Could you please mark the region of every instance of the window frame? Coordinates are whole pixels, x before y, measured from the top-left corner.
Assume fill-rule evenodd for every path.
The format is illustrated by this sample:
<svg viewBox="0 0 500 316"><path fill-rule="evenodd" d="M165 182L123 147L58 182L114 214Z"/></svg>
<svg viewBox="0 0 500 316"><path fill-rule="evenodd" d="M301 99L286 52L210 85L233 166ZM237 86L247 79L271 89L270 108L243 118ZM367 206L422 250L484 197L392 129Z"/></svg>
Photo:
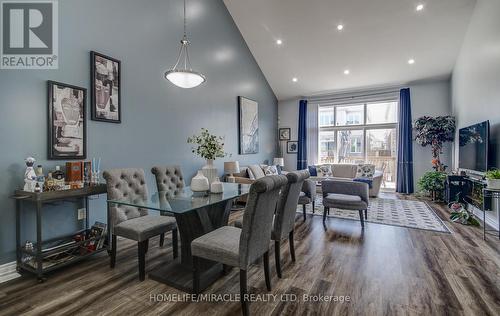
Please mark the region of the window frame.
<svg viewBox="0 0 500 316"><path fill-rule="evenodd" d="M335 151L337 154L338 148L338 131L345 130L362 130L363 132L362 150L360 154L360 157L365 160L367 159L367 130L386 129L395 129L398 133L398 123L397 119L399 116L399 106L396 106L396 123L375 123L367 124L367 110L368 104L375 103L381 103L385 102L387 103L394 102L399 103L399 100L390 98L392 99L383 99L375 101L365 102L341 103L337 104L334 103L330 104L324 104L318 105L318 123L320 120L319 116L321 107L333 107L333 121L335 125L337 122L337 107L356 106L363 105L363 120L362 124L350 125L344 125L322 126L318 124L318 131L317 135L318 145L318 151L317 155L318 159L318 164L321 164L321 153L320 136L321 132L334 132L334 137ZM335 161L339 157L334 157Z"/></svg>

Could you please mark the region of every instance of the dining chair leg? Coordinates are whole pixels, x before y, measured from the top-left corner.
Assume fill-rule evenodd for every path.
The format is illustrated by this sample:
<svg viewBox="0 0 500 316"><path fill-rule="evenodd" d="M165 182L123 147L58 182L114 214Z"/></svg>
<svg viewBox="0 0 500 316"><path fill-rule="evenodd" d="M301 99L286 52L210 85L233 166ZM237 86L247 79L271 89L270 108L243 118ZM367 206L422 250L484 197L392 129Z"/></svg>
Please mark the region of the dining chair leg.
<svg viewBox="0 0 500 316"><path fill-rule="evenodd" d="M149 240L148 238L145 242L145 255L148 251L149 247Z"/></svg>
<svg viewBox="0 0 500 316"><path fill-rule="evenodd" d="M360 221L361 223L362 228L364 228L364 221L363 210L359 210Z"/></svg>
<svg viewBox="0 0 500 316"><path fill-rule="evenodd" d="M115 266L116 259L117 245L117 239L116 235L113 234L112 236L111 247L110 264L110 268L114 268Z"/></svg>
<svg viewBox="0 0 500 316"><path fill-rule="evenodd" d="M163 232L161 235L160 233L160 237L159 246L162 247L163 247L164 243L165 234Z"/></svg>
<svg viewBox="0 0 500 316"><path fill-rule="evenodd" d="M365 220L368 220L367 211L367 209L365 209L364 212L365 216Z"/></svg>
<svg viewBox="0 0 500 316"><path fill-rule="evenodd" d="M294 263L296 261L295 257L294 240L294 231L292 230L289 234L289 242L291 258Z"/></svg>
<svg viewBox="0 0 500 316"><path fill-rule="evenodd" d="M328 207L324 207L323 216L323 222L324 224L326 220L326 216L328 211Z"/></svg>
<svg viewBox="0 0 500 316"><path fill-rule="evenodd" d="M303 204L303 216L305 222L306 220L306 204Z"/></svg>
<svg viewBox="0 0 500 316"><path fill-rule="evenodd" d="M193 266L193 294L198 295L200 292L200 283L199 264L199 259L197 256L193 256L192 258Z"/></svg>
<svg viewBox="0 0 500 316"><path fill-rule="evenodd" d="M144 281L145 279L145 256L147 244L147 240L143 241L138 242L138 251L139 271L139 277L140 281Z"/></svg>
<svg viewBox="0 0 500 316"><path fill-rule="evenodd" d="M173 229L172 232L172 241L173 253L173 257L175 260L178 256L178 231L177 229Z"/></svg>
<svg viewBox="0 0 500 316"><path fill-rule="evenodd" d="M245 316L249 315L249 309L247 297L247 271L242 269L240 269L240 274L239 272L240 280L240 299L242 311L242 314Z"/></svg>
<svg viewBox="0 0 500 316"><path fill-rule="evenodd" d="M282 277L281 271L280 258L280 241L275 241L275 262L278 279Z"/></svg>
<svg viewBox="0 0 500 316"><path fill-rule="evenodd" d="M266 286L268 291L271 291L271 284L269 266L269 251L266 251L263 256L264 265L264 269Z"/></svg>
<svg viewBox="0 0 500 316"><path fill-rule="evenodd" d="M313 199L312 204L312 212L314 215L315 211L315 202Z"/></svg>

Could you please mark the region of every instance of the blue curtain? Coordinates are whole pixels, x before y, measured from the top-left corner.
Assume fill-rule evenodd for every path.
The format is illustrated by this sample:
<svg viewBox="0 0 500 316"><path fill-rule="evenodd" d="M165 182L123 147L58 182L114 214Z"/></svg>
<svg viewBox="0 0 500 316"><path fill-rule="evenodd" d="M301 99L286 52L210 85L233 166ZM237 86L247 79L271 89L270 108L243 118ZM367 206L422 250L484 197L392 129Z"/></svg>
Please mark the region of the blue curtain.
<svg viewBox="0 0 500 316"><path fill-rule="evenodd" d="M307 169L307 137L306 133L307 111L307 100L300 100L299 105L299 111L298 134L298 143L297 166L297 170Z"/></svg>
<svg viewBox="0 0 500 316"><path fill-rule="evenodd" d="M400 89L399 116L398 139L398 150L397 173L397 186L396 191L400 193L409 194L414 192L413 175L413 155L412 146L413 146L411 109L410 88Z"/></svg>

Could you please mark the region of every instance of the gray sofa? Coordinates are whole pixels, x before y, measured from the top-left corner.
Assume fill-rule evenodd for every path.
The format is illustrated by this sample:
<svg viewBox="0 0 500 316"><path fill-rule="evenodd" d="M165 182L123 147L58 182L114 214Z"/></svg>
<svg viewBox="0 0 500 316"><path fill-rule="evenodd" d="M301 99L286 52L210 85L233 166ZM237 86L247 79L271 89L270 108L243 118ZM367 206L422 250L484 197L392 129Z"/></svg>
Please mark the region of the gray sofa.
<svg viewBox="0 0 500 316"><path fill-rule="evenodd" d="M348 180L352 180L356 177L358 165L354 164L322 164L325 165L330 165L333 173L329 176L311 176L311 180L319 182L326 179L331 180L340 180L344 181ZM381 186L383 178L383 171L376 170L372 179L372 188L369 189L369 197L377 197L380 191Z"/></svg>

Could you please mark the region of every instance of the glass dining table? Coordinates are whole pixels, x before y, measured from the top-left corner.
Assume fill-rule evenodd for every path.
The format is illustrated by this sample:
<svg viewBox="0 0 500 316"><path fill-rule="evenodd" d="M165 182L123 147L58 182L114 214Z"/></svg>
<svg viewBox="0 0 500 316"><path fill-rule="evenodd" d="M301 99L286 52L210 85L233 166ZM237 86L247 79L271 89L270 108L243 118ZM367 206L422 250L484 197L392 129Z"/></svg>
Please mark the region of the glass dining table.
<svg viewBox="0 0 500 316"><path fill-rule="evenodd" d="M148 210L151 215L156 211L158 216L174 216L176 220L181 243L181 254L179 258L173 260L169 259L163 264L153 270L149 273L149 278L187 292L192 293L192 268L191 241L217 228L227 225L232 205L235 200L249 193L250 184L223 183L224 192L219 194L193 192L189 187L185 187L176 193L158 191L146 200L132 200L125 198L107 200L108 206L117 205L125 205ZM205 289L218 279L221 275L223 265L203 259L201 263L200 284L200 289Z"/></svg>

